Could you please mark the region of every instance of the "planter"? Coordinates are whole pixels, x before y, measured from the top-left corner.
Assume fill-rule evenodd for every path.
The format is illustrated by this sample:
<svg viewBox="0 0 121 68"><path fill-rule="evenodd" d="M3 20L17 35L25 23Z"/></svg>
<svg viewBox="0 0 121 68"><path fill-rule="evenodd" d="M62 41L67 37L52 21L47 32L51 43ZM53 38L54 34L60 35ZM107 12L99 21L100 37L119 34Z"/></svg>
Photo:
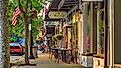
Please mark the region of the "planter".
<svg viewBox="0 0 121 68"><path fill-rule="evenodd" d="M59 41L60 40L63 38L63 35L61 34L57 34L56 37Z"/></svg>
<svg viewBox="0 0 121 68"><path fill-rule="evenodd" d="M81 65L84 67L88 67L86 68L93 67L93 54L82 54L82 60Z"/></svg>
<svg viewBox="0 0 121 68"><path fill-rule="evenodd" d="M57 34L52 37L53 41L57 41L62 39L63 37L63 35L61 34Z"/></svg>
<svg viewBox="0 0 121 68"><path fill-rule="evenodd" d="M104 60L103 56L98 56L100 55L96 56L93 56L93 68L104 68Z"/></svg>
<svg viewBox="0 0 121 68"><path fill-rule="evenodd" d="M52 38L53 41L57 41L57 39L54 35Z"/></svg>

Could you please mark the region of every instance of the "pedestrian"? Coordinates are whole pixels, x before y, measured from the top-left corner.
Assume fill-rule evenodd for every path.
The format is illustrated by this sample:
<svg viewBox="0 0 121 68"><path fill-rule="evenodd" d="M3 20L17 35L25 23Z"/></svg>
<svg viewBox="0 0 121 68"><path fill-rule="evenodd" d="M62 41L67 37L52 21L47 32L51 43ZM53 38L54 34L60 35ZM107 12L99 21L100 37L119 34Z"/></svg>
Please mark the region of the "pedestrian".
<svg viewBox="0 0 121 68"><path fill-rule="evenodd" d="M55 49L54 55L55 59L55 63L59 62L58 61L58 50Z"/></svg>
<svg viewBox="0 0 121 68"><path fill-rule="evenodd" d="M80 54L79 52L77 56L78 62L80 65L81 59Z"/></svg>
<svg viewBox="0 0 121 68"><path fill-rule="evenodd" d="M71 50L69 50L68 55L68 63L70 64L72 58L72 54Z"/></svg>
<svg viewBox="0 0 121 68"><path fill-rule="evenodd" d="M53 45L51 46L50 47L50 53L49 58L52 59L54 55L55 51L54 53L53 47L54 48L57 46Z"/></svg>
<svg viewBox="0 0 121 68"><path fill-rule="evenodd" d="M77 60L78 50L78 46L75 46L73 50L74 62L76 64L77 64Z"/></svg>

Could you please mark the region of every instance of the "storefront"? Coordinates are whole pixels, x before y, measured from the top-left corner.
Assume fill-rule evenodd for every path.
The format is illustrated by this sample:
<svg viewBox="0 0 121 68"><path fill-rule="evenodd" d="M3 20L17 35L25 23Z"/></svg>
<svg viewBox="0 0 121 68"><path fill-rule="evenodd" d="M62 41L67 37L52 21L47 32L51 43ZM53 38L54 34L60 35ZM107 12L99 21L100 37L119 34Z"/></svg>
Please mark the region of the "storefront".
<svg viewBox="0 0 121 68"><path fill-rule="evenodd" d="M112 49L111 54L113 56L109 57L113 60L111 61L114 62L115 66L119 67L120 68L121 66L121 53L120 52L121 48L120 50L121 46L121 42L120 44L121 40L120 42L121 38L121 29L120 31L121 26L120 28L121 22L120 24L121 20L121 9L120 8L121 4L120 6L121 1L119 0L110 0L110 11L111 9L110 15L111 13L110 17L111 23L110 22L111 29L110 27L111 31L110 35L112 39L111 42L112 47L109 47ZM111 64L113 64L112 62Z"/></svg>

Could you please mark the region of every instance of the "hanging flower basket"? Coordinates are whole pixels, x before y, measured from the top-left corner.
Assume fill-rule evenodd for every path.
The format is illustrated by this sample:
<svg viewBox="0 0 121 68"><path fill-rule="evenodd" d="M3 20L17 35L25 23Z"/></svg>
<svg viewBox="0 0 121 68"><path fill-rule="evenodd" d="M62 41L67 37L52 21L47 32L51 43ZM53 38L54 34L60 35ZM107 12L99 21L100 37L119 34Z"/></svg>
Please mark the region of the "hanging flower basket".
<svg viewBox="0 0 121 68"><path fill-rule="evenodd" d="M57 38L54 36L56 35L52 36L52 40L55 41L57 41Z"/></svg>
<svg viewBox="0 0 121 68"><path fill-rule="evenodd" d="M59 41L60 40L63 38L63 35L61 34L57 34L56 37Z"/></svg>
<svg viewBox="0 0 121 68"><path fill-rule="evenodd" d="M53 41L57 41L62 39L63 37L63 35L61 34L57 34L53 36L52 39Z"/></svg>

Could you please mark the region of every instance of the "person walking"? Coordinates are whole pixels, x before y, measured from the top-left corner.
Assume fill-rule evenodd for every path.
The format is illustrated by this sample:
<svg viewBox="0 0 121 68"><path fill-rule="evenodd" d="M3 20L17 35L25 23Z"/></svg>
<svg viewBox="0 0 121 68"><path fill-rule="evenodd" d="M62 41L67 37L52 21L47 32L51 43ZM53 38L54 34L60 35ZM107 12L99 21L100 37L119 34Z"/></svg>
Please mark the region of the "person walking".
<svg viewBox="0 0 121 68"><path fill-rule="evenodd" d="M78 46L75 46L73 50L73 51L74 63L77 64L77 60L78 50Z"/></svg>

